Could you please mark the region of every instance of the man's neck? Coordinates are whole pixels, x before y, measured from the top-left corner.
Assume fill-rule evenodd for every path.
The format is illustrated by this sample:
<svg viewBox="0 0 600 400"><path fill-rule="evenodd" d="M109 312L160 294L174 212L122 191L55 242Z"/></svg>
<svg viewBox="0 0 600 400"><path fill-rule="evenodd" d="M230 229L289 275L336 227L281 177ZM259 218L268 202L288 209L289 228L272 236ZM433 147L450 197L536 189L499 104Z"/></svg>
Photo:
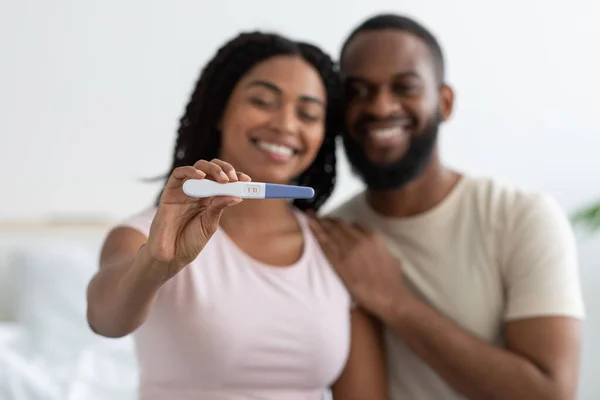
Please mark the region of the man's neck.
<svg viewBox="0 0 600 400"><path fill-rule="evenodd" d="M367 190L366 195L367 202L373 210L380 214L385 216L398 218L414 216L425 212L435 207L445 199L462 177L460 174L445 167L441 163L438 157L433 157L429 164L419 177L409 183L400 189L382 190Z"/></svg>

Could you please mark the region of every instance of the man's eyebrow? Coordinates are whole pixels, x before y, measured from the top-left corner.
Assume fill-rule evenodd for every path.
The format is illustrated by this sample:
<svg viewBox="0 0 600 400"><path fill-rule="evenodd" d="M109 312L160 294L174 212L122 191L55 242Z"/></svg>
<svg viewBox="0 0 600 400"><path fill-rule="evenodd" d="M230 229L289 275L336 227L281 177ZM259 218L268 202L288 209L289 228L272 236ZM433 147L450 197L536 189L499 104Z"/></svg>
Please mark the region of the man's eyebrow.
<svg viewBox="0 0 600 400"><path fill-rule="evenodd" d="M394 79L413 78L421 78L421 75L415 71L408 71L404 72L394 75Z"/></svg>

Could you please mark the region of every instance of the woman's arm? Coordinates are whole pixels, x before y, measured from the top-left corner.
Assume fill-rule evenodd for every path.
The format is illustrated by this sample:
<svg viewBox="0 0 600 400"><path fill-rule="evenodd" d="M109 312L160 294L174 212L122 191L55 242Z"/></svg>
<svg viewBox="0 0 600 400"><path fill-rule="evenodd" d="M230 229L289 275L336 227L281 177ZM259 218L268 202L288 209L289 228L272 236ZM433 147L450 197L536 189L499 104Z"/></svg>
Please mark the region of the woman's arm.
<svg viewBox="0 0 600 400"><path fill-rule="evenodd" d="M351 343L349 359L341 375L332 387L333 400L384 400L388 398L387 375L386 363L381 331L379 324L376 320L357 306L351 313Z"/></svg>
<svg viewBox="0 0 600 400"><path fill-rule="evenodd" d="M99 271L88 286L88 323L93 331L106 337L121 337L131 333L145 321L157 292L162 285L187 265L196 259L218 227L221 214L225 208L239 203L241 199L229 196L220 196L197 199L186 195L181 188L187 179L203 179L207 177L217 182L239 181L250 182L251 178L245 174L235 171L231 165L216 159L210 162L201 159L192 166L182 166L173 170L162 192L160 203L151 223L148 238L133 228L121 227L113 230L108 236L103 247Z"/></svg>
<svg viewBox="0 0 600 400"><path fill-rule="evenodd" d="M96 333L103 336L115 338L128 335L140 326L147 317L156 294L158 290L167 279L165 272L167 268L158 261L154 260L147 251L146 246L147 238L139 232L131 228L120 227L110 232L102 248L100 263L100 269L89 283L87 293L87 319L91 329Z"/></svg>

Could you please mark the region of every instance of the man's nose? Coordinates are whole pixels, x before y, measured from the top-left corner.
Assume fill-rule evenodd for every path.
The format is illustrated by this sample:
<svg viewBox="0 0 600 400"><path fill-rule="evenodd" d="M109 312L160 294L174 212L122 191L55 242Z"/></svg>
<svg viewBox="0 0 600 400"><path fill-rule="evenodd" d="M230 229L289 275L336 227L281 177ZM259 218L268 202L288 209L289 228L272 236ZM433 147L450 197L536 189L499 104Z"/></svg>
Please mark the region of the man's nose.
<svg viewBox="0 0 600 400"><path fill-rule="evenodd" d="M401 105L399 99L392 93L386 88L382 88L373 96L368 104L368 109L369 113L378 118L385 118L392 114L396 113L401 109Z"/></svg>

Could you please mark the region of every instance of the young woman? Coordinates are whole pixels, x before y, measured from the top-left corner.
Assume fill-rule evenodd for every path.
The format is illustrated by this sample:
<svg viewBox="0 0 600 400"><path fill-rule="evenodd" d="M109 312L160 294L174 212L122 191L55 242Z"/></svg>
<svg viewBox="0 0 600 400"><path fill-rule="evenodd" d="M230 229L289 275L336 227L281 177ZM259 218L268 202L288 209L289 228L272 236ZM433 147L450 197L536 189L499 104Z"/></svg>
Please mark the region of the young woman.
<svg viewBox="0 0 600 400"><path fill-rule="evenodd" d="M383 354L376 326L359 308L353 308L349 294L329 264L308 227L305 211L316 211L332 193L335 177L335 142L339 121L339 83L330 58L316 47L274 35L254 32L240 35L223 46L203 70L180 124L170 176L155 207L129 218L109 233L103 248L100 269L88 287L88 320L93 331L106 337L120 337L134 332L140 368L140 399L204 399L321 400L330 386L335 399L386 399L386 380ZM226 182L239 180L278 183L294 183L314 187L316 195L311 200L244 200L224 196L201 199L190 198L181 191L184 180L194 178Z"/></svg>

